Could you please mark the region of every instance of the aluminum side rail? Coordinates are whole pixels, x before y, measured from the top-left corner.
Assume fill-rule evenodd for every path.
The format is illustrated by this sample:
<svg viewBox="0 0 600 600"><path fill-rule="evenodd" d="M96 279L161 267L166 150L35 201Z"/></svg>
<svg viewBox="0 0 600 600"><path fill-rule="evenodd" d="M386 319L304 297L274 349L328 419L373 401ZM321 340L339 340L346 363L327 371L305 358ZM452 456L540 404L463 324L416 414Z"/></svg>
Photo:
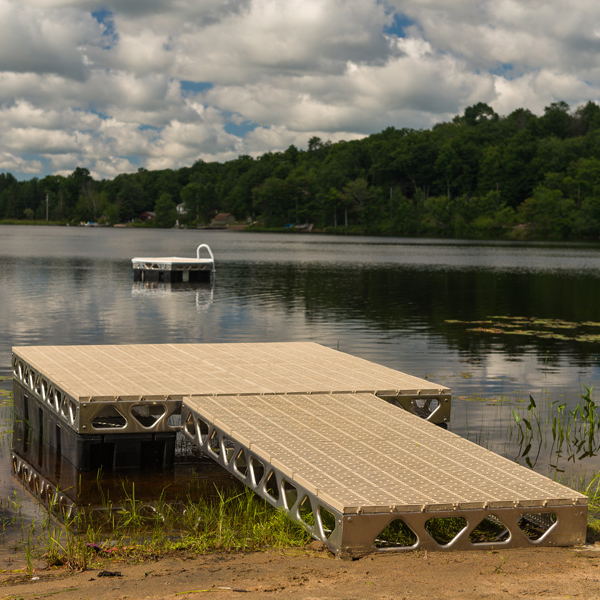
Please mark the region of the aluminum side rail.
<svg viewBox="0 0 600 600"><path fill-rule="evenodd" d="M499 549L509 547L562 546L584 544L587 520L587 497L428 422L395 407L370 393L336 393L184 398L182 411L183 433L203 451L273 506L284 510L339 557L348 558L375 552L422 549L431 550Z"/></svg>

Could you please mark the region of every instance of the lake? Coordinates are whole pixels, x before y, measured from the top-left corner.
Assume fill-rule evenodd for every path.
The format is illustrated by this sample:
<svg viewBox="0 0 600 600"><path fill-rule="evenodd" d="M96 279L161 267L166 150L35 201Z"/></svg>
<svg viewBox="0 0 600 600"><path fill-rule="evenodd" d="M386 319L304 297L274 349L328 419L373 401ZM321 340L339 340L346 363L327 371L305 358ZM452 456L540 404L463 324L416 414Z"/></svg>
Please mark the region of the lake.
<svg viewBox="0 0 600 600"><path fill-rule="evenodd" d="M519 243L289 234L265 234L228 231L161 230L118 228L0 226L0 375L10 376L11 347L20 345L312 341L451 387L453 399L451 430L544 473L569 481L593 475L600 467L594 448L579 460L566 447L559 457L550 437L553 419L577 407L586 388L596 386L600 375L600 245ZM209 243L217 263L213 285L180 286L134 283L130 259L135 256L194 256L198 243ZM5 409L0 441L0 498L23 492L10 473L10 420ZM538 425L538 438L529 435L523 420ZM581 447L573 449L577 456L584 454Z"/></svg>

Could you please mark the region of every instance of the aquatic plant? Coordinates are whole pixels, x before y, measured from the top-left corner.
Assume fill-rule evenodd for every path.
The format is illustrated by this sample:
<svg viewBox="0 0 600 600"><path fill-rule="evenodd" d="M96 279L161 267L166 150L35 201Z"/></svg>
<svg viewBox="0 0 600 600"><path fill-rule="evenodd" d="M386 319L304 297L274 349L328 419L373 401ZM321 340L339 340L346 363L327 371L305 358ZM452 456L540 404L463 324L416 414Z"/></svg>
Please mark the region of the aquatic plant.
<svg viewBox="0 0 600 600"><path fill-rule="evenodd" d="M460 325L467 326L465 331L478 334L487 334L499 336L516 336L585 343L600 343L600 323L589 321L577 322L558 319L548 319L532 317L512 316L489 316L482 320L462 320L448 319L444 322L451 325Z"/></svg>
<svg viewBox="0 0 600 600"><path fill-rule="evenodd" d="M524 459L529 468L534 468L540 455L541 450L551 444L548 450L550 457L549 465L555 472L565 472L558 463L561 459L573 462L598 455L600 451L600 417L597 406L592 397L594 388L585 387L585 392L579 396L580 400L574 408L569 411L565 402L560 403L556 401L551 402L545 416L541 416L533 397L529 396L529 403L525 412L519 412L513 407L512 411L514 420L510 435L517 435L519 458Z"/></svg>

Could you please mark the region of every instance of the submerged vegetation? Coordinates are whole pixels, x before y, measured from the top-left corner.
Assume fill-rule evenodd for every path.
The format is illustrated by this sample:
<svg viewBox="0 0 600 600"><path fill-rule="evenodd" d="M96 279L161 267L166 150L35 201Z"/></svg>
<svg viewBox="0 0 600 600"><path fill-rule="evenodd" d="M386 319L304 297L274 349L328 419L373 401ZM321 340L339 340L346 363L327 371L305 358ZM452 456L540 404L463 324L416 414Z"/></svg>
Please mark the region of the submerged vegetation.
<svg viewBox="0 0 600 600"><path fill-rule="evenodd" d="M600 323L588 321L582 322L576 322L553 319L532 318L516 316L490 316L483 320L474 320L470 321L449 319L445 320L446 324L467 326L465 330L472 333L481 334L521 336L529 338L537 338L575 342L600 343Z"/></svg>
<svg viewBox="0 0 600 600"><path fill-rule="evenodd" d="M72 174L18 181L9 173L0 174L0 219L6 222L129 223L150 217L145 224L162 227L206 225L219 213L234 215L240 223L263 229L310 230L309 224L321 231L370 234L523 239L600 239L600 106L592 101L573 110L564 102L551 103L540 117L523 108L501 117L480 101L449 122L437 124L429 130L397 129L393 127L359 140L332 143L313 136L304 151L292 146L281 152L270 152L257 157L243 156L225 163L207 163L199 160L190 167L122 174L111 180L96 181L87 169L79 166Z"/></svg>

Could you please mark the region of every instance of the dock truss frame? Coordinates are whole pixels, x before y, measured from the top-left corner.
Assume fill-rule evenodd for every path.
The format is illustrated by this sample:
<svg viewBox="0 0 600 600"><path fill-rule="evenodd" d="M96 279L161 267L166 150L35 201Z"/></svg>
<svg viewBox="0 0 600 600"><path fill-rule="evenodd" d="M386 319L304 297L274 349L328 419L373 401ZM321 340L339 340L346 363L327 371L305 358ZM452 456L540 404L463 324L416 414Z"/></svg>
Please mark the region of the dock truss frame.
<svg viewBox="0 0 600 600"><path fill-rule="evenodd" d="M183 432L204 454L210 457L272 506L285 511L290 518L299 523L317 540L323 542L332 553L340 558L353 558L376 552L404 551L421 549L433 551L476 550L545 546L570 546L584 544L587 521L587 498L566 488L571 495L562 493L542 500L520 499L446 503L399 503L376 507L348 506L318 489L309 479L290 472L290 467L263 450L244 434L238 435L220 418L211 418L210 412L202 409L202 398L184 398L182 413ZM462 520L463 525L452 539L441 541L431 534L428 522L447 519ZM414 534L410 543L389 543L378 536L394 521L399 521ZM497 526L498 536L492 541L479 541L473 532L486 522ZM458 437L418 418L422 427L439 430L439 434ZM534 537L528 531L530 524L539 527ZM525 472L530 470L514 465ZM376 403L379 398L371 396Z"/></svg>

